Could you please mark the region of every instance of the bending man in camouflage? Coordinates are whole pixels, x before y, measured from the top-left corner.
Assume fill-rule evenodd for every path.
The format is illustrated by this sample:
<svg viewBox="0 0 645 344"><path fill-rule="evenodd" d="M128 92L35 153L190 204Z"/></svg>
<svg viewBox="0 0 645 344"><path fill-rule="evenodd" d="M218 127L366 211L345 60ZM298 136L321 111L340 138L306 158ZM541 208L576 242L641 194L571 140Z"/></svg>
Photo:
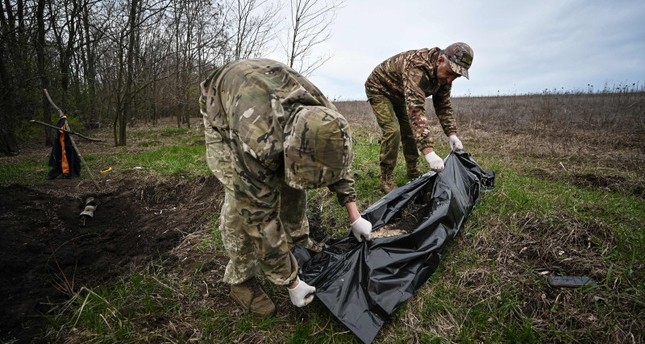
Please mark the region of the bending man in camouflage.
<svg viewBox="0 0 645 344"><path fill-rule="evenodd" d="M336 193L338 201L346 208L354 236L359 240L370 239L372 224L361 217L356 204L356 194L350 168L353 156L351 137L347 121L310 81L285 65L265 58L232 62L217 69L201 85L200 109L204 120L208 166L226 189L220 217L220 229L225 248L230 259L224 274L224 282L231 284L231 297L246 310L261 316L269 316L275 312L275 306L254 277L260 272L274 284L287 286L292 303L300 308L312 301L315 288L298 279L298 264L290 249L292 245L299 244L308 248L312 247L306 213L306 189L327 187Z"/></svg>
<svg viewBox="0 0 645 344"><path fill-rule="evenodd" d="M451 83L460 76L468 77L468 73L473 57L473 50L466 43L454 43L443 50L439 48L412 50L400 53L384 61L373 70L365 84L366 94L382 132L380 156L381 178L381 187L386 194L396 187L392 174L396 164L400 144L403 143L403 152L407 167L407 177L412 180L420 175L417 166L419 151L423 153L432 170L439 172L443 170L443 160L434 152L429 123L425 113L426 98L431 96L435 111L444 132L449 138L451 150L463 150L463 145L456 135L457 131L450 99Z"/></svg>

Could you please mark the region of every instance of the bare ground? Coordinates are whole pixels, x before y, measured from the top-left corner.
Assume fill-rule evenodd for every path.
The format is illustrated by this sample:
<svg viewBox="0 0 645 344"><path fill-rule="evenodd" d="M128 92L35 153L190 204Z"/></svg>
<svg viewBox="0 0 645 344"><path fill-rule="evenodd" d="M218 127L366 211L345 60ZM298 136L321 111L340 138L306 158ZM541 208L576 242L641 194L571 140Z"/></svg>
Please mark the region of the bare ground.
<svg viewBox="0 0 645 344"><path fill-rule="evenodd" d="M140 269L153 260L169 263L176 262L172 252L186 235L203 229L209 220L208 215L219 210L222 192L220 183L213 177L190 180L177 178L166 179L130 176L120 180L113 180L102 186L105 190L97 195L91 181L74 179L56 179L35 187L15 185L0 187L0 263L0 294L3 298L0 314L0 339L16 338L27 343L42 337L46 323L40 315L47 313L51 305L64 301L81 286L89 288L114 280L132 269ZM79 215L88 196L95 196L100 202L93 219L82 226Z"/></svg>

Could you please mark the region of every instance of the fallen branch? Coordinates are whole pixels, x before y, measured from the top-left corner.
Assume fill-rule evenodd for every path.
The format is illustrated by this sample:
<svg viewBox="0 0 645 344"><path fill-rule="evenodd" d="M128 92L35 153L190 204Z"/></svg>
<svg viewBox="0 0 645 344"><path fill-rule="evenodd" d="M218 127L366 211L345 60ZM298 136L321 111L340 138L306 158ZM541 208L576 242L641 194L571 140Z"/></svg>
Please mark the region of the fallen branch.
<svg viewBox="0 0 645 344"><path fill-rule="evenodd" d="M70 130L66 128L65 129L57 127L57 126L40 121L36 120L30 120L31 123L35 123L38 124L55 129L60 130L64 132L72 135L76 135L87 140L97 142L103 142L103 140L99 139L91 138L75 132Z"/></svg>

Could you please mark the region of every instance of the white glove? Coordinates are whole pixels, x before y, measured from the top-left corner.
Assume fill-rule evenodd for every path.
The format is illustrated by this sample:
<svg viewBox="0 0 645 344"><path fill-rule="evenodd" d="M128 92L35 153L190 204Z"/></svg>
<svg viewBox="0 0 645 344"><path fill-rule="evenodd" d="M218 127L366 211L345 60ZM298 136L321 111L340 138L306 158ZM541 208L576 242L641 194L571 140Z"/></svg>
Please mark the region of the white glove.
<svg viewBox="0 0 645 344"><path fill-rule="evenodd" d="M308 305L314 299L314 295L316 288L300 280L298 276L296 276L296 280L298 283L294 289L288 288L289 295L292 303L298 307L302 307Z"/></svg>
<svg viewBox="0 0 645 344"><path fill-rule="evenodd" d="M449 136L449 140L450 146L452 151L456 151L463 150L463 144L455 134L453 134Z"/></svg>
<svg viewBox="0 0 645 344"><path fill-rule="evenodd" d="M360 217L351 224L352 232L353 234L359 242L362 242L364 236L368 241L371 240L371 236L372 224L367 220L361 217Z"/></svg>
<svg viewBox="0 0 645 344"><path fill-rule="evenodd" d="M425 158L429 165L430 165L430 169L436 172L441 172L444 168L444 163L442 159L433 151L425 155Z"/></svg>

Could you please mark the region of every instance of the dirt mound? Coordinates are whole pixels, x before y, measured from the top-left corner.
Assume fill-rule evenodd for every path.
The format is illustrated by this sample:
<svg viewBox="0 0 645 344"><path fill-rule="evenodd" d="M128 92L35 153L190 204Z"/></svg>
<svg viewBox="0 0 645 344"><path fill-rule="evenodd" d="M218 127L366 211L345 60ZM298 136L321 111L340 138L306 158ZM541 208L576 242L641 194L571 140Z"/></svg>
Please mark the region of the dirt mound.
<svg viewBox="0 0 645 344"><path fill-rule="evenodd" d="M145 266L151 260L165 260L185 236L206 226L211 214L219 211L223 192L220 183L213 177L202 177L190 180L185 178L138 178L124 179L108 183L102 193L92 193L93 184L73 180L53 180L43 186L29 187L14 185L0 187L0 289L3 296L0 308L0 341L12 338L27 342L40 336L45 325L40 315L48 311L49 305L66 299L82 286L90 288L118 277L127 271ZM100 202L92 219L82 226L79 215L90 195L96 197Z"/></svg>

